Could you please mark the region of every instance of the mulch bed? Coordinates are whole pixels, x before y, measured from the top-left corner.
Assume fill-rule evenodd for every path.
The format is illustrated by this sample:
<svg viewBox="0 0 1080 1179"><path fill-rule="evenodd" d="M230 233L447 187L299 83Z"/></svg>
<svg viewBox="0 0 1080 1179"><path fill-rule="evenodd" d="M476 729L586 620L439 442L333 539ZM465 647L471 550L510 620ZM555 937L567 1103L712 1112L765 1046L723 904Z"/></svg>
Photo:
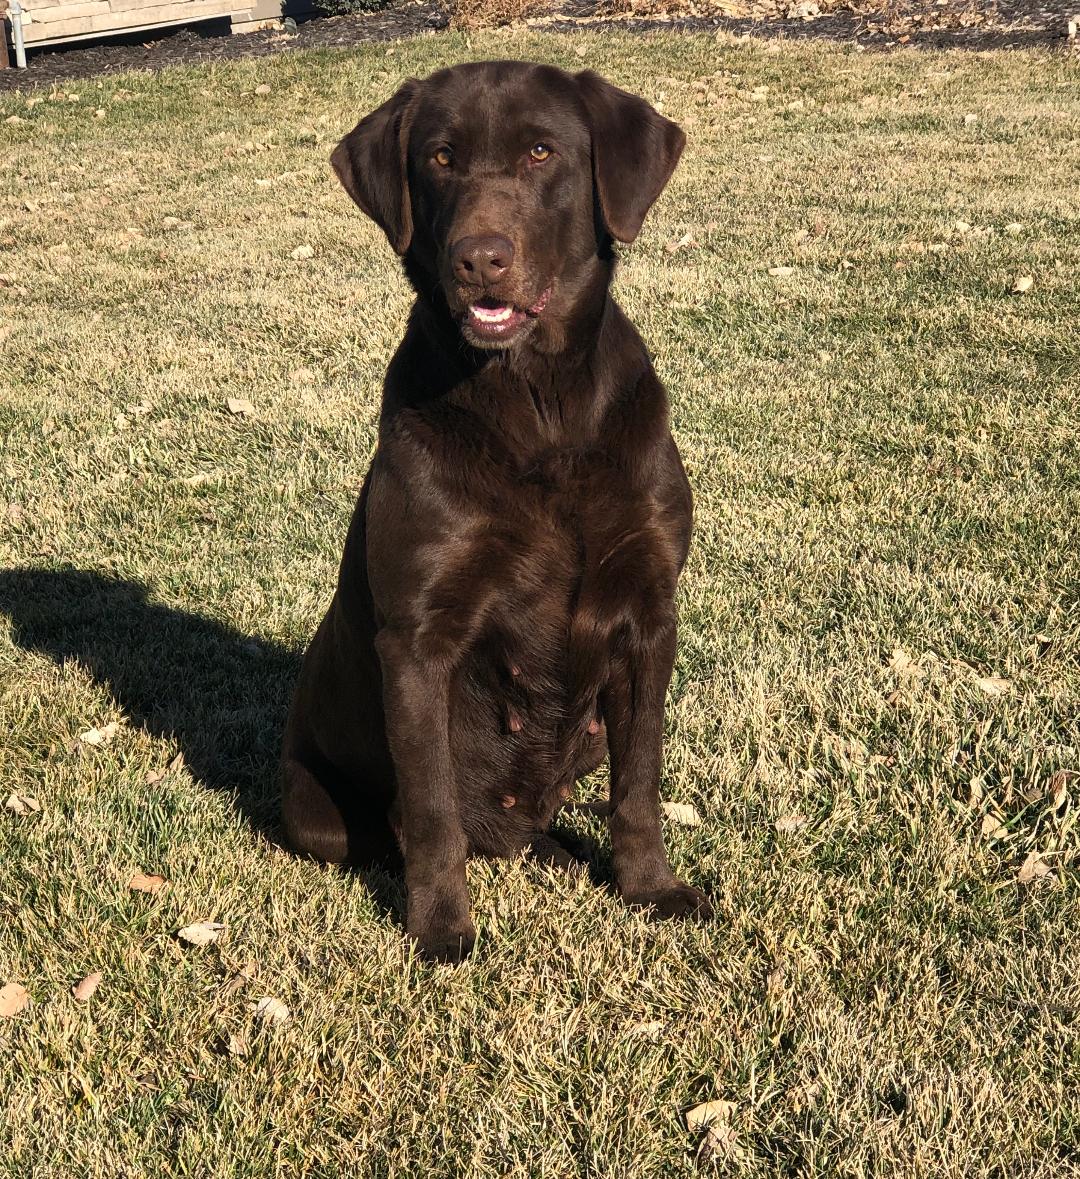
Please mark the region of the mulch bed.
<svg viewBox="0 0 1080 1179"><path fill-rule="evenodd" d="M852 0L840 7L823 0L755 0L697 4L691 0L683 10L671 14L652 10L648 0L633 0L630 12L613 14L594 3L567 0L555 14L528 24L550 29L619 28L642 32L659 29L728 32L766 38L813 38L857 42L868 48L950 47L976 49L1065 45L1068 20L1080 14L1080 0L994 0L990 4L966 0L893 0L885 17L875 10L881 6ZM445 28L450 21L447 8L436 0L397 0L379 12L305 20L290 32L265 31L237 36L229 35L227 20L162 33L120 37L29 51L27 70L0 70L0 91L56 84L127 70L156 70L175 65L258 57L298 49L348 46L364 42L387 41Z"/></svg>

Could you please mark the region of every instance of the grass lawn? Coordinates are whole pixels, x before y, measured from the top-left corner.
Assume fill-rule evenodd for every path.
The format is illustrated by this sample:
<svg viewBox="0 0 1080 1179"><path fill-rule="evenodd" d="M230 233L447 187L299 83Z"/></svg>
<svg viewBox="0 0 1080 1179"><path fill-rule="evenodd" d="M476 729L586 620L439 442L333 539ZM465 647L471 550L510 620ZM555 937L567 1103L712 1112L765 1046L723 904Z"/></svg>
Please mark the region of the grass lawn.
<svg viewBox="0 0 1080 1179"><path fill-rule="evenodd" d="M31 1002L0 1024L0 1176L672 1176L985 1177L1080 1176L1080 252L1078 71L1062 55L860 54L837 46L756 44L702 36L544 35L512 31L112 78L0 100L0 982L25 986ZM667 827L675 871L711 892L719 915L709 926L661 925L626 910L602 887L524 862L470 865L479 947L460 970L414 962L399 927L400 883L301 863L276 845L275 748L299 655L329 598L349 512L372 450L380 380L411 300L389 248L332 179L326 160L335 139L411 74L474 56L521 56L598 69L687 126L689 152L621 268L616 292L654 349L698 505L695 541L681 588L680 650L670 698L663 796L696 807L701 825ZM563 825L599 844L594 876L608 871L603 821L579 809ZM685 1124L691 1107L728 1101L710 1139ZM187 947L177 929L206 919L226 925L215 943ZM263 996L288 1006L282 1023L252 1012ZM128 888L136 871L167 878L154 894ZM97 993L77 1003L71 986L101 971Z"/></svg>

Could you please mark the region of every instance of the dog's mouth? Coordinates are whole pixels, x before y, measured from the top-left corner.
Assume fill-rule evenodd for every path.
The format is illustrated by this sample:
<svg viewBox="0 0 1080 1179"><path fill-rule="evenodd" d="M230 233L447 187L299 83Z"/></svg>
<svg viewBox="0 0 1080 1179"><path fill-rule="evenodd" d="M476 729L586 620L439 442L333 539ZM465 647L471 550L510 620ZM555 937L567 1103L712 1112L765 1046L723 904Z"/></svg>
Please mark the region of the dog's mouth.
<svg viewBox="0 0 1080 1179"><path fill-rule="evenodd" d="M548 303L552 291L550 287L544 290L536 301L525 307L487 295L467 305L462 317L462 325L466 336L475 342L483 344L495 344L508 342L519 333L524 326L539 317Z"/></svg>

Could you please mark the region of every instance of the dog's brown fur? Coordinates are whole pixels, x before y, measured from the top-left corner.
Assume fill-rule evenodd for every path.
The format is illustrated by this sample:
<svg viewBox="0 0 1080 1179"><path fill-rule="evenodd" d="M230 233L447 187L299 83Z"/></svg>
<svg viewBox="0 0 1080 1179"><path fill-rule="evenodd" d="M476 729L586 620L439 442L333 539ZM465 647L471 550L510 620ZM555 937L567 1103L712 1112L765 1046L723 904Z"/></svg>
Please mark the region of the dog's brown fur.
<svg viewBox="0 0 1080 1179"><path fill-rule="evenodd" d="M348 532L336 595L305 657L288 722L283 759L284 823L295 848L328 861L368 861L399 849L404 856L408 930L428 956L456 961L474 942L464 866L468 854L513 855L545 830L577 779L611 753L611 838L616 886L626 900L670 916L710 911L705 895L672 876L658 823L664 700L675 652L674 592L691 536L691 494L668 424L668 403L640 337L610 296L613 239L632 241L679 159L685 136L644 102L587 72L571 76L551 67L498 61L460 66L407 84L341 141L331 161L349 194L385 231L418 295L404 337L387 373L376 453ZM467 309L480 297L516 306L513 338L491 341Z"/></svg>

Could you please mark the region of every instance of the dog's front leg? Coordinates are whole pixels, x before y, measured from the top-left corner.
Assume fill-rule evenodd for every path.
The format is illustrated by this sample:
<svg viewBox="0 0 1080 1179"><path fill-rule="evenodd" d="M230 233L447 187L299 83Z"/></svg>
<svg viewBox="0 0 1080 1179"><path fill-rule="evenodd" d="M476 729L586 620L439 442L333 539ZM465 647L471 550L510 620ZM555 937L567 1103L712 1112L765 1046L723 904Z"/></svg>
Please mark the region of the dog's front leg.
<svg viewBox="0 0 1080 1179"><path fill-rule="evenodd" d="M611 680L601 695L601 706L607 727L611 767L610 824L616 887L629 905L652 907L660 916L711 915L711 905L703 893L679 880L670 869L660 827L659 781L661 769L664 701L673 668L675 649L675 625L672 619L650 631L639 631L626 652L613 661Z"/></svg>
<svg viewBox="0 0 1080 1179"><path fill-rule="evenodd" d="M466 871L467 841L460 820L449 741L449 708L450 668L418 659L407 634L385 629L377 635L376 646L381 663L387 733L396 776L399 837L404 858L407 895L407 932L415 939L423 956L439 961L458 962L471 952L476 932L470 918Z"/></svg>

